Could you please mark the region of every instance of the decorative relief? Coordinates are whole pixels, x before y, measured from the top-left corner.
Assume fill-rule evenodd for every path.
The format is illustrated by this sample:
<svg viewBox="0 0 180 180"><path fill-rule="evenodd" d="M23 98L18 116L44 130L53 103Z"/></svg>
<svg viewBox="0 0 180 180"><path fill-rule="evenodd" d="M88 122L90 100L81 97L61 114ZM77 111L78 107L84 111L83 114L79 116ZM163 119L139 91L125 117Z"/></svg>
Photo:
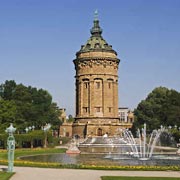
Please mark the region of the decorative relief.
<svg viewBox="0 0 180 180"><path fill-rule="evenodd" d="M79 69L83 68L84 67L88 67L92 68L94 66L99 66L101 65L105 67L108 66L112 66L115 68L113 69L118 69L118 65L119 63L118 61L104 60L105 59L101 60L101 59L94 60L90 59L92 60L87 60L79 61L76 63L76 67Z"/></svg>

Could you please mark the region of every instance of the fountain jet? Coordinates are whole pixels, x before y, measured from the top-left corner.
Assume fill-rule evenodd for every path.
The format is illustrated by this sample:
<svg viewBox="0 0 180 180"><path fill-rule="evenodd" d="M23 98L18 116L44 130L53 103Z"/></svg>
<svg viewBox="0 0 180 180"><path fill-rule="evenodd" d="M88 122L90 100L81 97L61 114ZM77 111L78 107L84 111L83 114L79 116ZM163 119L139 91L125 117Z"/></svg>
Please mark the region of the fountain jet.
<svg viewBox="0 0 180 180"><path fill-rule="evenodd" d="M139 138L139 144L136 143L135 139L132 134L128 129L125 129L123 132L124 137L129 145L131 146L131 152L129 152L132 156L137 157L141 160L147 160L151 158L153 153L154 148L158 139L159 139L160 135L160 134L166 129L161 126L162 127L158 130L153 130L150 136L149 141L148 143L147 141L146 128L146 124L145 123L143 129L142 127L142 132L141 134L139 129L137 130L137 134Z"/></svg>

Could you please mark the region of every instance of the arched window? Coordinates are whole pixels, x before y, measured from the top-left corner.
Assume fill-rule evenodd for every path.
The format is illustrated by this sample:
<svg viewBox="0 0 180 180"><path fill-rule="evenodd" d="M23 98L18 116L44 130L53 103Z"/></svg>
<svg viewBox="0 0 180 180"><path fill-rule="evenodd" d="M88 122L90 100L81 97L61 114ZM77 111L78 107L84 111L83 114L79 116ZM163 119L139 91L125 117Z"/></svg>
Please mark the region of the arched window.
<svg viewBox="0 0 180 180"><path fill-rule="evenodd" d="M84 79L83 80L84 88L87 89L89 85L89 80L90 79L86 78Z"/></svg>
<svg viewBox="0 0 180 180"><path fill-rule="evenodd" d="M95 83L95 87L96 89L100 89L101 88L102 80L101 78L96 78L94 79Z"/></svg>
<svg viewBox="0 0 180 180"><path fill-rule="evenodd" d="M111 89L112 87L113 79L107 79L108 84L108 88Z"/></svg>

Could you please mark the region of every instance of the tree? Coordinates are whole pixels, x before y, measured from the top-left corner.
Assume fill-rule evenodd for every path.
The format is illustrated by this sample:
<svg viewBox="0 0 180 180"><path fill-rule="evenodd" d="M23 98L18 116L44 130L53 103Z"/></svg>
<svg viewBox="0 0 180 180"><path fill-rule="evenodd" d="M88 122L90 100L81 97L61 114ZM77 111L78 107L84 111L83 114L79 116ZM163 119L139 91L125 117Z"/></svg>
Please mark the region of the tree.
<svg viewBox="0 0 180 180"><path fill-rule="evenodd" d="M1 84L0 87L0 95L2 99L7 100L11 100L15 89L16 88L16 84L14 80L9 80L11 81L5 81L5 84Z"/></svg>
<svg viewBox="0 0 180 180"><path fill-rule="evenodd" d="M167 126L171 125L172 126L180 126L180 93L174 90L170 90L167 88L163 87L160 87L156 88L149 94L145 100L142 100L134 111L135 117L135 123L134 121L133 129L137 129L135 128L140 127L145 123L147 124L147 128L150 132L151 131L160 127L160 125Z"/></svg>
<svg viewBox="0 0 180 180"><path fill-rule="evenodd" d="M4 130L8 127L10 123L14 123L16 122L17 112L17 108L15 103L13 102L15 101L6 100L2 100L4 99L0 100L0 124L1 124L0 128L0 132L4 132Z"/></svg>
<svg viewBox="0 0 180 180"><path fill-rule="evenodd" d="M57 104L52 102L52 97L47 90L39 89L29 86L27 87L22 84L16 84L15 81L11 80L12 81L5 81L5 83L0 85L0 93L1 99L0 99L2 102L0 108L0 119L3 119L2 123L5 124L8 122L13 122L19 129L24 130L25 128L26 127L34 125L35 127L39 129L47 123L51 123L52 124L54 129L59 129L60 120L59 119L60 112L58 107Z"/></svg>

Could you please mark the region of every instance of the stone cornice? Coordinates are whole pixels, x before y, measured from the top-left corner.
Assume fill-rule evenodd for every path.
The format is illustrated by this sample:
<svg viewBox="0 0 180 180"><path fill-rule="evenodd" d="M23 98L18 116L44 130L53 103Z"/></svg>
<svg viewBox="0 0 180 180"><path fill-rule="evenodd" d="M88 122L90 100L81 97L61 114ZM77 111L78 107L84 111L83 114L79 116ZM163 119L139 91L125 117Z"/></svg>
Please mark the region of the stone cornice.
<svg viewBox="0 0 180 180"><path fill-rule="evenodd" d="M106 52L115 53L113 54L117 55L117 52L111 49L107 50L109 49L98 49L100 50L96 49L91 49L87 50L81 50L76 53L76 56L78 56L82 53L91 52Z"/></svg>
<svg viewBox="0 0 180 180"><path fill-rule="evenodd" d="M120 59L116 58L108 57L86 57L82 58L77 58L73 60L74 64L75 62L86 61L98 60L102 60L105 61L103 60L110 61L115 61L120 62Z"/></svg>
<svg viewBox="0 0 180 180"><path fill-rule="evenodd" d="M106 77L110 76L118 78L118 75L109 74L105 73L107 74L98 74L95 73L91 74L82 74L77 76L77 75L73 77L78 78L83 76L88 77L88 76L91 77L94 75L97 76L98 75L99 76L103 75L101 76L106 76Z"/></svg>
<svg viewBox="0 0 180 180"><path fill-rule="evenodd" d="M118 67L120 60L115 58L114 59L110 58L88 58L84 59L84 58L82 59L76 59L73 61L75 65L76 70L79 69L83 68L84 67L88 67L92 68L94 66L98 66L103 65L105 69L106 66L112 66L115 68L113 69L118 69Z"/></svg>
<svg viewBox="0 0 180 180"><path fill-rule="evenodd" d="M94 117L77 117L74 119L78 120L76 119L81 120L117 120L121 119L117 116L118 117L96 117L92 116Z"/></svg>

